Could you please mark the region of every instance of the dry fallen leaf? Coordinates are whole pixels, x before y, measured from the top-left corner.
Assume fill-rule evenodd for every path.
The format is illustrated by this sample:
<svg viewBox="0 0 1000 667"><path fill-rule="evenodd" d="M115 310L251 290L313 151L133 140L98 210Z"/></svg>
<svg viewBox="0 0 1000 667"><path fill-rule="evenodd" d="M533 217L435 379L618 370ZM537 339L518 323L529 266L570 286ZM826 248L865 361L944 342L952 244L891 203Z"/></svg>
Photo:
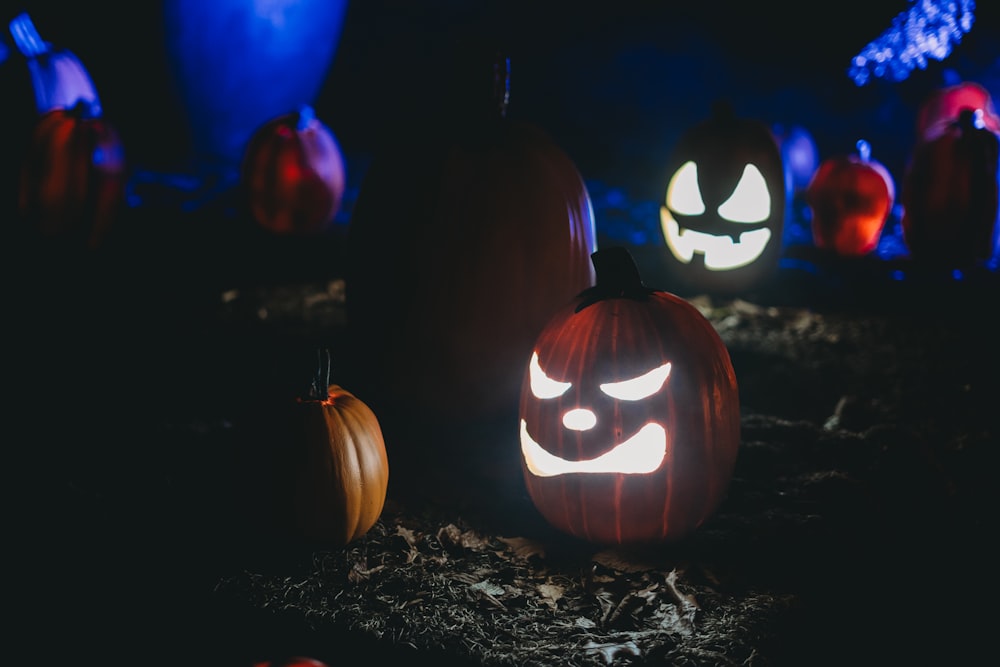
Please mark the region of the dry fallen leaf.
<svg viewBox="0 0 1000 667"><path fill-rule="evenodd" d="M510 550L518 557L522 559L527 560L533 556L537 556L544 559L545 555L545 551L544 546L540 543L526 538L518 537L509 538L499 537L498 539L507 545Z"/></svg>
<svg viewBox="0 0 1000 667"><path fill-rule="evenodd" d="M441 528L437 534L437 540L443 544L457 546L475 551L481 551L489 547L489 541L474 531L463 531L453 524L449 523Z"/></svg>
<svg viewBox="0 0 1000 667"><path fill-rule="evenodd" d="M564 596L565 592L565 588L555 584L546 583L540 584L536 587L544 603L554 609L557 607L558 600Z"/></svg>

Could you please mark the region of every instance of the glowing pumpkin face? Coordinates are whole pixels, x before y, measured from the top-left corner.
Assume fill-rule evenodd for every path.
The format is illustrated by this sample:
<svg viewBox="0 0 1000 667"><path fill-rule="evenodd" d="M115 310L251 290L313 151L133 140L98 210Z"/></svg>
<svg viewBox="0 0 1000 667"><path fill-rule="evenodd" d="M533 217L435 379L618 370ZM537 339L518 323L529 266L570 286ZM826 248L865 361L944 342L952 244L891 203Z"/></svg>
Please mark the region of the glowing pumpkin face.
<svg viewBox="0 0 1000 667"><path fill-rule="evenodd" d="M713 117L697 125L682 136L670 161L672 175L667 186L665 204L661 209L661 227L667 250L667 264L681 281L694 289L710 291L739 291L754 286L768 277L777 266L781 249L785 201L785 183L780 150L768 126L755 121L736 118L727 106L719 105Z"/></svg>
<svg viewBox="0 0 1000 667"><path fill-rule="evenodd" d="M739 403L735 376L726 348L710 323L688 302L670 293L645 288L626 250L611 247L593 254L598 283L554 316L539 336L525 372L520 405L520 443L524 480L534 504L550 524L567 533L596 543L619 544L677 540L704 523L723 498L732 474L739 441Z"/></svg>

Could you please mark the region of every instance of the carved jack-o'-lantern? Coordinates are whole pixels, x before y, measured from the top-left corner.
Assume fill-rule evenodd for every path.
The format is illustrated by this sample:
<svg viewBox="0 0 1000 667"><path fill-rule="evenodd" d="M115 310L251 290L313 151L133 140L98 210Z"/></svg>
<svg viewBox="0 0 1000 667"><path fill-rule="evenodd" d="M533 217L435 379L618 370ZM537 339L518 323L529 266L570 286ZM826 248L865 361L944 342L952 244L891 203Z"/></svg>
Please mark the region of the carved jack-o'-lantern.
<svg viewBox="0 0 1000 667"><path fill-rule="evenodd" d="M627 250L609 247L592 254L598 282L553 316L537 340L523 381L520 408L520 441L524 479L532 501L547 521L558 529L589 541L611 544L647 543L680 539L704 523L719 505L731 480L740 438L738 388L727 349L712 325L693 305L677 296L645 287Z"/></svg>
<svg viewBox="0 0 1000 667"><path fill-rule="evenodd" d="M695 290L736 292L756 286L768 278L777 267L780 256L784 221L785 185L781 154L775 138L767 126L754 120L737 118L730 106L718 104L712 117L686 131L674 149L668 173L672 174L666 192L665 205L661 207L661 228L666 245L668 266L681 282Z"/></svg>
<svg viewBox="0 0 1000 667"><path fill-rule="evenodd" d="M858 153L828 158L821 163L807 189L806 198L812 213L811 226L816 247L829 250L846 257L864 256L875 250L895 200L895 187L891 176L885 166L871 157L870 146L865 140L857 141Z"/></svg>

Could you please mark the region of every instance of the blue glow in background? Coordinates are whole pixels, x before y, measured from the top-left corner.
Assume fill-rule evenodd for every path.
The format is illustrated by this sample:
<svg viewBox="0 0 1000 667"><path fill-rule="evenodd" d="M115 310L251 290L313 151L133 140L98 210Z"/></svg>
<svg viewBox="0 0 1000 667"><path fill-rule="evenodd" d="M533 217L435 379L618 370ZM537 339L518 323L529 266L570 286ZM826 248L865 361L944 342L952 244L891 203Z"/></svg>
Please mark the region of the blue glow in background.
<svg viewBox="0 0 1000 667"><path fill-rule="evenodd" d="M297 0L220 0L214 3L174 0L123 5L106 0L74 4L42 0L24 4L47 39L73 50L89 68L107 113L119 128L132 164L152 171L194 172L214 138L195 127L211 113L232 120L234 142L247 134L249 121L311 96L318 116L334 131L348 162L348 190L338 222L346 224L364 171L389 130L429 112L440 100L443 58L449 40L485 27L503 34L511 49L511 117L533 121L545 128L576 162L592 193L601 238L640 245L659 242L657 213L669 175L663 172L665 158L682 132L708 114L713 101L726 97L740 115L759 118L780 132L801 131L813 144L817 160L852 151L859 138L871 143L872 157L887 166L899 190L915 137L916 108L929 92L957 79L976 81L1000 98L1000 3L977 2L974 23L941 61L932 58L902 77L871 77L862 85L848 72L856 56L898 23L900 15L929 0L844 0L810 9L780 1L687 3L670 0L623 0L608 3L436 0L351 0L341 18L336 16L338 2L316 3L312 21L287 21L288 36L271 30L269 46L284 53L284 61L269 65L247 41L248 33L223 15L195 17L211 5L220 11L245 1L278 20L302 10ZM231 109L193 100L196 94L224 91L249 74L257 78L260 95L253 99L233 94ZM169 41L166 28L182 16L209 27L211 36ZM801 202L789 200L786 243L804 242ZM891 257L900 251L896 216L889 222L879 256ZM213 49L229 59L214 69L208 61ZM188 93L179 88L175 77L179 68L186 70Z"/></svg>

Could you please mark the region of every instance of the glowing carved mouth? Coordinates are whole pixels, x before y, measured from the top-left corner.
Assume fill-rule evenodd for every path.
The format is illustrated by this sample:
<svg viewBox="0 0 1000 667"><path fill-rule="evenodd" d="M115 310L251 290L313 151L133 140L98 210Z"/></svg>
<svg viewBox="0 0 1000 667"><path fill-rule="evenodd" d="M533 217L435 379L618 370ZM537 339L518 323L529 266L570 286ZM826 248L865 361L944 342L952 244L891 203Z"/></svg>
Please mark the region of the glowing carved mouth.
<svg viewBox="0 0 1000 667"><path fill-rule="evenodd" d="M675 257L684 263L690 263L696 252L704 255L704 267L709 270L728 270L745 266L761 256L771 237L771 229L761 228L741 233L737 243L729 236L719 236L696 231L691 229L682 229L666 207L661 207L661 225L666 243Z"/></svg>
<svg viewBox="0 0 1000 667"><path fill-rule="evenodd" d="M521 420L520 436L522 453L526 464L530 472L540 478L572 473L610 473L645 474L658 470L666 454L666 430L656 423L648 423L633 436L610 451L596 458L582 461L570 461L554 455L544 450L528 433L525 420Z"/></svg>

